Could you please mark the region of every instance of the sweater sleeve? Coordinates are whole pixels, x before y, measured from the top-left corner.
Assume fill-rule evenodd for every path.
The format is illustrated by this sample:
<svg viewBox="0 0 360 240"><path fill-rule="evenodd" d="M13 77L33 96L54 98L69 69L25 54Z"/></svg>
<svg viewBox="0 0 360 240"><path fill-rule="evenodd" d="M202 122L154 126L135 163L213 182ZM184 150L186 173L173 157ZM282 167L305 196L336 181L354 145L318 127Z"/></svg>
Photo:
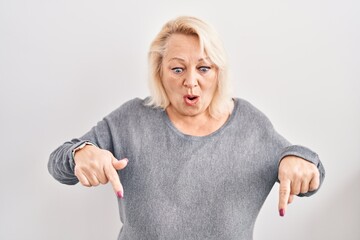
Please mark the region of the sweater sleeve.
<svg viewBox="0 0 360 240"><path fill-rule="evenodd" d="M100 148L105 149L112 151L112 143L111 132L109 127L107 118L103 118L105 119L101 121L87 133L83 136L79 138L75 138L70 141L66 142L53 151L50 155L48 165L48 169L50 173L55 179L64 184L73 185L79 182L77 178L74 173L75 164L74 160L72 156L72 151L79 146L85 142L90 142Z"/></svg>
<svg viewBox="0 0 360 240"><path fill-rule="evenodd" d="M301 158L314 164L317 168L319 172L320 178L320 186L321 186L325 177L325 170L317 154L313 151L306 147L292 144L280 134L276 131L273 125L266 115L250 103L244 100L239 99L240 111L242 115L243 122L248 130L249 135L254 135L259 134L260 138L265 144L265 151L269 159L274 170L278 170L279 164L282 159L287 156L296 156ZM318 188L317 190L309 192L305 194L300 194L297 196L309 196L317 192ZM274 174L274 181L280 182L277 178L278 174Z"/></svg>

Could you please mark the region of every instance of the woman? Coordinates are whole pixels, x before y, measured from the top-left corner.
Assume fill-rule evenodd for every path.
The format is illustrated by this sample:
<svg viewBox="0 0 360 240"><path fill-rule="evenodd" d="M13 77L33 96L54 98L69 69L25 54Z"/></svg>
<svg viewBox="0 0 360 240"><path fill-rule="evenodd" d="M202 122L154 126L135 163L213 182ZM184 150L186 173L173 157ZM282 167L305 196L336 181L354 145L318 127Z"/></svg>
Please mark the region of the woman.
<svg viewBox="0 0 360 240"><path fill-rule="evenodd" d="M107 116L82 137L65 143L51 154L49 162L49 171L59 181L66 184L75 184L80 181L82 185L90 187L110 182L118 198L122 228L118 239L252 239L254 223L261 207L275 182L280 181L279 202L279 215L284 216L287 204L291 202L294 195L307 196L317 191L324 177L324 169L316 153L304 147L292 145L275 131L269 120L260 111L244 100L231 97L227 75L227 66L221 44L213 30L201 20L191 17L180 17L167 23L152 43L149 54L151 97L144 100L136 99L127 102Z"/></svg>

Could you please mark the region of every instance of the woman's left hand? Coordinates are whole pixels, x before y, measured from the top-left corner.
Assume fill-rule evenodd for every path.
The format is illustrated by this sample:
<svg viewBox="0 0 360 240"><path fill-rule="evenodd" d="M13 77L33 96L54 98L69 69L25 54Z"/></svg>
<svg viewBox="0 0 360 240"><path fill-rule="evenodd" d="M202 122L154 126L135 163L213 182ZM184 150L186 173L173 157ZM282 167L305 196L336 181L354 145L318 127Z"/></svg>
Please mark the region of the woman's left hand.
<svg viewBox="0 0 360 240"><path fill-rule="evenodd" d="M287 205L292 202L294 195L297 195L301 193L304 194L310 191L313 191L319 188L320 182L319 172L316 166L312 163L299 157L293 156L285 156L281 161L279 166L278 177L280 182L279 195L279 212L280 216L284 216L286 211Z"/></svg>

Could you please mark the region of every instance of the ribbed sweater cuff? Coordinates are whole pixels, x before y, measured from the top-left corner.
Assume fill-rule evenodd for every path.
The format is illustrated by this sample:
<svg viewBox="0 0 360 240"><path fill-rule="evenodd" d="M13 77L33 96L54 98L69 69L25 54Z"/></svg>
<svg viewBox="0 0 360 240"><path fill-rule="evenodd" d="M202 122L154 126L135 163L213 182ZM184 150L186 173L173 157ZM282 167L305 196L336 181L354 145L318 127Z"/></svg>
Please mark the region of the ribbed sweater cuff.
<svg viewBox="0 0 360 240"><path fill-rule="evenodd" d="M314 152L308 148L300 145L292 145L285 148L280 155L279 162L285 157L288 156L296 156L304 159L314 164L318 167L320 161L318 155Z"/></svg>

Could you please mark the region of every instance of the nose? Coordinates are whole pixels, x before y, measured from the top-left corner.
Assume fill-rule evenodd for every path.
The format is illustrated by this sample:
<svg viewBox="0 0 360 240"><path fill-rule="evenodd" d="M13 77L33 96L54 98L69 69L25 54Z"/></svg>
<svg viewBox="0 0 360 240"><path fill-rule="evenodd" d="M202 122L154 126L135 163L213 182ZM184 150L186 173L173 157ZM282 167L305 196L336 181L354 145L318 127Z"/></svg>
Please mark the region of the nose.
<svg viewBox="0 0 360 240"><path fill-rule="evenodd" d="M188 72L185 76L185 78L183 84L186 88L193 88L197 86L198 86L198 82L197 75L196 71L188 71Z"/></svg>

